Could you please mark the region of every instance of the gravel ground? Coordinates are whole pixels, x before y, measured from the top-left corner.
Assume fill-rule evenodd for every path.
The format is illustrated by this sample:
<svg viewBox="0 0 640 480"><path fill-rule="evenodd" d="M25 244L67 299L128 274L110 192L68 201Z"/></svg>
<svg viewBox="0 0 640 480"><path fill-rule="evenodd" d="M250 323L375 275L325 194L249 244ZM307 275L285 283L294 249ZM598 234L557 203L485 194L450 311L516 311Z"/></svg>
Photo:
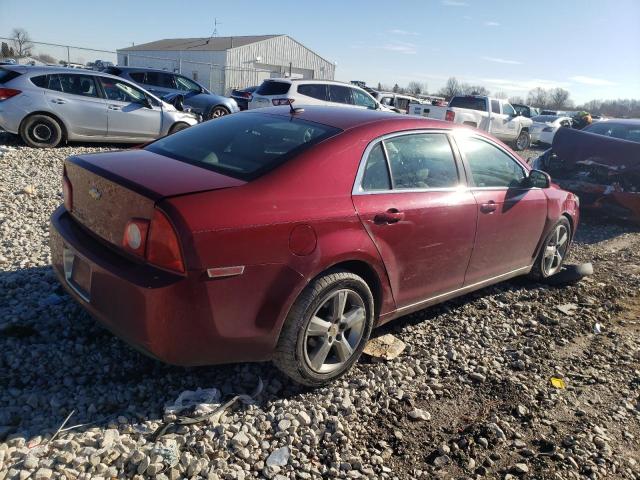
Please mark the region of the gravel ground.
<svg viewBox="0 0 640 480"><path fill-rule="evenodd" d="M593 262L596 274L575 285L557 288L517 279L403 318L374 332L378 335L391 333L408 344L400 358L383 363L364 358L346 378L328 387L310 391L290 384L269 364L249 364L189 369L167 366L141 355L97 325L61 290L49 266L48 216L61 201L60 173L63 159L70 154L100 150L109 146L75 146L46 151L10 145L14 141L0 134L0 478L198 478L221 479L266 478L288 479L331 478L640 478L640 242L640 231L625 226L583 222L571 260ZM194 425L173 427L155 442L150 434L163 422L164 407L186 389L217 387L226 398L237 393L252 393L261 378L265 388L254 404L239 403L217 419ZM67 426L77 427L49 439L72 411ZM550 384L551 376L563 379L567 388L557 389ZM595 323L601 324L601 334L594 333Z"/></svg>

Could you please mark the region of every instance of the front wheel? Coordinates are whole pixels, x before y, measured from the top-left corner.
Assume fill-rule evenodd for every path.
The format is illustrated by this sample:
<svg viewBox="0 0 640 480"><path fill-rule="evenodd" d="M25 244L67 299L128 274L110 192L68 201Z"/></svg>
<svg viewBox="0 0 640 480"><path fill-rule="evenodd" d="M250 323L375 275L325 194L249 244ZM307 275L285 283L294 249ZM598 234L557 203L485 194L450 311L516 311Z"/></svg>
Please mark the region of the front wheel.
<svg viewBox="0 0 640 480"><path fill-rule="evenodd" d="M221 106L216 106L211 110L209 114L208 119L215 119L229 114L230 112L225 107Z"/></svg>
<svg viewBox="0 0 640 480"><path fill-rule="evenodd" d="M346 373L357 360L370 336L374 319L374 301L370 288L362 278L348 271L336 270L325 274L312 281L300 295L293 305L283 327L274 356L274 365L295 381L306 386L320 386L336 379Z"/></svg>
<svg viewBox="0 0 640 480"><path fill-rule="evenodd" d="M178 122L171 127L167 135L171 135L184 129L189 128L190 125L186 123L182 122Z"/></svg>
<svg viewBox="0 0 640 480"><path fill-rule="evenodd" d="M541 250L537 258L530 275L537 280L543 280L552 276L560 271L565 260L570 246L571 238L571 227L569 222L566 217L562 217L547 236L544 242Z"/></svg>
<svg viewBox="0 0 640 480"><path fill-rule="evenodd" d="M528 131L522 130L524 131L521 131L517 138L515 142L515 150L520 151L527 149L530 145L531 143L531 139L530 135Z"/></svg>

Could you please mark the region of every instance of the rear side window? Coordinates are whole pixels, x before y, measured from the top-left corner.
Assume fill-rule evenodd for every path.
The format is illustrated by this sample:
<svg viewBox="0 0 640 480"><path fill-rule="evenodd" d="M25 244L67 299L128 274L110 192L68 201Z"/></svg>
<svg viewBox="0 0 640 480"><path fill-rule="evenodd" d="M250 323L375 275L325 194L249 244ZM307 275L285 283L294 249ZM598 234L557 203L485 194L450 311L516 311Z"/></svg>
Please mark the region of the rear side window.
<svg viewBox="0 0 640 480"><path fill-rule="evenodd" d="M329 89L330 101L338 103L347 104L353 104L353 101L350 88L345 86L339 85L329 85Z"/></svg>
<svg viewBox="0 0 640 480"><path fill-rule="evenodd" d="M260 95L281 95L285 94L290 90L291 84L286 82L270 81L264 81L257 90L256 93Z"/></svg>
<svg viewBox="0 0 640 480"><path fill-rule="evenodd" d="M386 160L382 148L382 144L378 143L371 151L368 157L362 179L362 189L366 191L387 190L391 189L391 184Z"/></svg>
<svg viewBox="0 0 640 480"><path fill-rule="evenodd" d="M21 73L11 70L0 68L0 84L6 83L16 78L21 75Z"/></svg>
<svg viewBox="0 0 640 480"><path fill-rule="evenodd" d="M515 160L493 145L477 138L460 136L456 140L470 168L473 182L476 187L499 187L516 188L521 186L522 181L525 177L525 171Z"/></svg>
<svg viewBox="0 0 640 480"><path fill-rule="evenodd" d="M33 77L29 80L38 87L43 88L47 88L48 86L48 80L47 75L43 75L39 76Z"/></svg>
<svg viewBox="0 0 640 480"><path fill-rule="evenodd" d="M326 84L301 84L303 85L298 85L297 90L299 94L324 101L328 100Z"/></svg>
<svg viewBox="0 0 640 480"><path fill-rule="evenodd" d="M491 109L492 113L496 113L499 114L500 112L500 108L498 100L491 100Z"/></svg>
<svg viewBox="0 0 640 480"><path fill-rule="evenodd" d="M465 108L474 110L483 111L487 110L485 98L471 97L454 97L451 101L449 105L451 107Z"/></svg>
<svg viewBox="0 0 640 480"><path fill-rule="evenodd" d="M63 92L71 94L92 97L97 97L97 89L93 77L86 75L60 74L59 77Z"/></svg>
<svg viewBox="0 0 640 480"><path fill-rule="evenodd" d="M138 83L145 83L145 73L143 72L133 72L129 74L129 77L134 81Z"/></svg>
<svg viewBox="0 0 640 480"><path fill-rule="evenodd" d="M51 74L49 75L44 75L33 77L30 79L33 84L41 88L62 92L62 85L60 80L60 76L56 74Z"/></svg>
<svg viewBox="0 0 640 480"><path fill-rule="evenodd" d="M384 141L389 161L394 189L414 189L449 188L457 186L459 182L456 164L449 142L445 134L413 134L396 137Z"/></svg>
<svg viewBox="0 0 640 480"><path fill-rule="evenodd" d="M229 115L212 122L206 122L161 139L144 148L152 152L236 178L250 180L260 176L325 139L337 134L340 130L336 128L286 116L279 116L255 113L243 115Z"/></svg>

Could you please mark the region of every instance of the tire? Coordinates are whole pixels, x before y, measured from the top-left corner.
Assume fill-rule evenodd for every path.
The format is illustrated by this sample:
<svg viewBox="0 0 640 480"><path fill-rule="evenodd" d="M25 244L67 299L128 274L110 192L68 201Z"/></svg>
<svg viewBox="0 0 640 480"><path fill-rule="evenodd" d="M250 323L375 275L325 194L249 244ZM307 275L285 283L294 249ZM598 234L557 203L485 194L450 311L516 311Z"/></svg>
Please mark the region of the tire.
<svg viewBox="0 0 640 480"><path fill-rule="evenodd" d="M62 126L57 120L50 116L42 114L36 114L28 117L22 122L19 133L24 143L33 148L52 148L57 146L63 141L64 137Z"/></svg>
<svg viewBox="0 0 640 480"><path fill-rule="evenodd" d="M567 218L563 216L554 226L546 238L530 273L530 277L538 281L543 281L561 271L563 264L567 257L570 248L571 238L571 225ZM558 240L560 242L565 234L567 236L559 249L557 246ZM552 246L555 250L551 250ZM553 254L553 259L550 258Z"/></svg>
<svg viewBox="0 0 640 480"><path fill-rule="evenodd" d="M189 128L190 125L186 123L182 122L178 122L171 126L170 131L169 129L168 135L171 135L182 130Z"/></svg>
<svg viewBox="0 0 640 480"><path fill-rule="evenodd" d="M273 362L282 372L299 384L317 387L328 383L344 375L358 359L369 337L373 326L375 313L373 296L367 283L359 276L345 270L332 270L318 277L309 284L295 301L286 319L277 344ZM335 315L334 310L342 310L342 315Z"/></svg>
<svg viewBox="0 0 640 480"><path fill-rule="evenodd" d="M518 136L514 143L514 149L517 151L521 151L527 149L531 144L531 139L530 134L527 130L522 130Z"/></svg>
<svg viewBox="0 0 640 480"><path fill-rule="evenodd" d="M229 114L230 112L229 110L222 106L214 106L216 107L212 108L207 117L208 120L216 119Z"/></svg>

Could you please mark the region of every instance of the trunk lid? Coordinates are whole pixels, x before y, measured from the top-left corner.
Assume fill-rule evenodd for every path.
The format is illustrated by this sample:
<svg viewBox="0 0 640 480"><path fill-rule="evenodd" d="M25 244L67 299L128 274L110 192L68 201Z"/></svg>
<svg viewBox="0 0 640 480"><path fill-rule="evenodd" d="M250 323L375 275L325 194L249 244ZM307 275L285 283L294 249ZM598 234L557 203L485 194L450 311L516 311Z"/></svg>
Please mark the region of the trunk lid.
<svg viewBox="0 0 640 480"><path fill-rule="evenodd" d="M103 239L120 247L126 225L132 218L152 219L155 203L162 198L210 190L240 186L246 182L144 150L131 150L129 151L104 153L70 157L65 162L66 175L71 184L73 203L71 215L80 223Z"/></svg>

